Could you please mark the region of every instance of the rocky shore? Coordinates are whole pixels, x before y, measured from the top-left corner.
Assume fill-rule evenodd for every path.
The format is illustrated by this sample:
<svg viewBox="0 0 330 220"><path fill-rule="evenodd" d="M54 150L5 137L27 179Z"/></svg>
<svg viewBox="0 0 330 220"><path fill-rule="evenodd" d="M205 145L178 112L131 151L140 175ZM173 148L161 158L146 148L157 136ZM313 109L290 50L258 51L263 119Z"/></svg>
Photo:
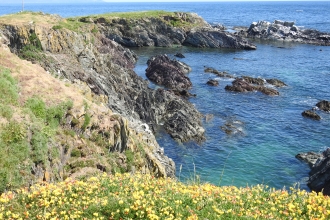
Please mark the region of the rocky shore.
<svg viewBox="0 0 330 220"><path fill-rule="evenodd" d="M249 28L240 30L236 33L238 36L245 37L253 39L272 40L277 40L290 42L294 42L308 44L320 45L325 46L330 46L330 34L311 29L302 29L295 25L295 22L287 21L275 20L274 22L262 21L252 22Z"/></svg>

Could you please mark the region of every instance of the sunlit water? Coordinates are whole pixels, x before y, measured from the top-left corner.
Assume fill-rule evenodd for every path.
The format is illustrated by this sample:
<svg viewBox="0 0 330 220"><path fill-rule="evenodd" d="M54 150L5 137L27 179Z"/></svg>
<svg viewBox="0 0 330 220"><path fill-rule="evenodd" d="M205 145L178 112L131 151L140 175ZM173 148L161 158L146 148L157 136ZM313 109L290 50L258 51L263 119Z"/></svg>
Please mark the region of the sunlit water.
<svg viewBox="0 0 330 220"><path fill-rule="evenodd" d="M318 152L330 146L330 114L319 112L322 118L320 122L301 117L301 113L305 110L310 109L319 101L324 99L330 100L329 86L330 70L329 58L330 52L330 47L295 44L271 43L257 43L258 49L254 51L207 49L200 49L184 47L164 48L145 48L133 50L140 56L135 69L137 74L145 78L146 61L151 55L166 53L171 57L177 52L183 53L187 57L182 60L192 67L192 71L189 76L193 84L191 92L198 95L190 100L201 113L213 115L213 119L207 122L203 121L206 132L206 141L200 145L193 143L180 144L174 141L165 133L159 131L157 138L161 146L165 148L165 153L175 161L177 168L177 176L182 180L188 180L196 174L200 176L201 180L223 185L232 184L238 186L254 185L262 183L278 188L299 183L302 188L306 188L305 182L309 170L307 165L294 158L298 152L314 151ZM66 17L113 12L151 10L184 11L195 12L202 16L210 23L221 23L228 27L239 26L248 26L252 21L265 20L272 21L276 19L295 21L300 26L330 32L330 2L221 2L217 3L106 3L85 5L25 4L25 10L41 11ZM274 97L270 97L260 93L234 93L225 91L224 87L232 81L228 79L218 78L212 74L204 73L204 66L211 67L238 76L246 75L255 77L272 78L277 78L285 82L289 86L278 89L281 95ZM20 11L20 5L8 5L0 5L0 15ZM219 128L229 121L233 122L238 131L234 134L228 135ZM214 88L205 84L211 77L219 80L220 86ZM157 87L151 83L149 87Z"/></svg>

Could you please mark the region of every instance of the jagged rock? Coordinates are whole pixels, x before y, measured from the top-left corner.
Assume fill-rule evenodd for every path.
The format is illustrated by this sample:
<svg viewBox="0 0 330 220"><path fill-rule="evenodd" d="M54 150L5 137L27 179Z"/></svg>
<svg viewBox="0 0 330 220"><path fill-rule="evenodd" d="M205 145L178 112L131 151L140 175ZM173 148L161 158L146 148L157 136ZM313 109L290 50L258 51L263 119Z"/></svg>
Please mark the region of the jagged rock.
<svg viewBox="0 0 330 220"><path fill-rule="evenodd" d="M174 56L181 58L185 58L185 56L181 53L176 53Z"/></svg>
<svg viewBox="0 0 330 220"><path fill-rule="evenodd" d="M312 168L309 174L310 176L308 180L307 184L311 190L318 192L322 192L325 195L330 195L330 148L327 148L322 154L322 155L317 161Z"/></svg>
<svg viewBox="0 0 330 220"><path fill-rule="evenodd" d="M244 92L255 91L256 89L256 87L252 85L251 85L242 78L238 78L232 82L232 86L228 85L225 88L226 90L231 91L240 92Z"/></svg>
<svg viewBox="0 0 330 220"><path fill-rule="evenodd" d="M242 30L236 34L238 35L253 38L273 40L278 40L296 42L309 44L322 45L326 46L330 45L330 34L321 32L316 30L306 29L302 30L297 27L294 22L282 21L276 20L272 23L265 21L260 21L251 23L250 28L246 31Z"/></svg>
<svg viewBox="0 0 330 220"><path fill-rule="evenodd" d="M276 87L282 87L287 86L285 83L277 79L266 79L266 82Z"/></svg>
<svg viewBox="0 0 330 220"><path fill-rule="evenodd" d="M219 84L219 82L218 81L214 79L210 79L207 83L208 85L213 86L218 86Z"/></svg>
<svg viewBox="0 0 330 220"><path fill-rule="evenodd" d="M251 82L253 82L260 83L261 81L257 79L254 79L250 77L246 78L249 82L245 81L245 79L243 78L239 78L235 79L232 83L232 86L228 85L225 88L226 90L231 91L240 92L244 92L259 91L267 95L273 96L278 95L279 95L279 92L277 90L263 86L255 85L248 83Z"/></svg>
<svg viewBox="0 0 330 220"><path fill-rule="evenodd" d="M322 155L323 154L312 152L308 152L306 153L300 153L295 156L296 158L305 162L310 166L311 169L317 161Z"/></svg>
<svg viewBox="0 0 330 220"><path fill-rule="evenodd" d="M206 29L207 30L202 29L200 30L194 30L190 31L187 35L187 37L183 43L183 45L198 47L202 47L202 48L206 47L213 48L233 48L238 49L255 50L256 48L257 47L246 40L238 36L234 36L233 34L228 33L214 30Z"/></svg>
<svg viewBox="0 0 330 220"><path fill-rule="evenodd" d="M245 81L250 84L263 85L264 85L264 80L260 78L255 78L247 76L242 76L242 77L244 80Z"/></svg>
<svg viewBox="0 0 330 220"><path fill-rule="evenodd" d="M310 118L316 120L321 120L321 117L315 112L311 110L307 110L303 112L302 111L302 116L305 117Z"/></svg>
<svg viewBox="0 0 330 220"><path fill-rule="evenodd" d="M325 111L330 112L330 102L325 100L318 102L316 105L319 109Z"/></svg>
<svg viewBox="0 0 330 220"><path fill-rule="evenodd" d="M146 70L146 75L150 80L158 85L162 85L168 88L182 90L190 89L192 86L190 79L185 75L192 70L187 64L175 60L171 60L167 55L158 55L151 58L147 61L148 67Z"/></svg>

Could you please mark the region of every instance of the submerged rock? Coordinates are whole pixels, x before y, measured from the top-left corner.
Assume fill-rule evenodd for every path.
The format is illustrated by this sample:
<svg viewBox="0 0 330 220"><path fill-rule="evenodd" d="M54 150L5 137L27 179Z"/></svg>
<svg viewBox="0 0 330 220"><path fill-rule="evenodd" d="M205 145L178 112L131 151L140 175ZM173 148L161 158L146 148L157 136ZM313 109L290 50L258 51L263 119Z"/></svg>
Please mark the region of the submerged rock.
<svg viewBox="0 0 330 220"><path fill-rule="evenodd" d="M220 77L235 78L235 77L229 74L225 71L221 72L213 68L208 67L204 69L204 72L207 73L212 73Z"/></svg>
<svg viewBox="0 0 330 220"><path fill-rule="evenodd" d="M161 85L171 89L186 90L191 88L192 84L189 78L185 74L191 71L191 68L186 64L180 61L172 60L166 55L159 55L149 59L147 63L148 67L146 70L146 74L147 78L158 85Z"/></svg>

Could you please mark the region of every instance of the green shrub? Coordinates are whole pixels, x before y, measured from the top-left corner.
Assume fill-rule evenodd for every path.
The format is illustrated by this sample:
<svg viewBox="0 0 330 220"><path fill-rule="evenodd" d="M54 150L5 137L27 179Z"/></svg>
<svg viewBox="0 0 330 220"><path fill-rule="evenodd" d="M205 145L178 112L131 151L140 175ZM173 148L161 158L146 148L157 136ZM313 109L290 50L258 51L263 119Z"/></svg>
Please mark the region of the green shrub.
<svg viewBox="0 0 330 220"><path fill-rule="evenodd" d="M58 30L64 28L60 25L56 25L51 28L54 30Z"/></svg>
<svg viewBox="0 0 330 220"><path fill-rule="evenodd" d="M85 113L84 118L84 122L81 128L84 132L85 131L87 127L90 123L91 119L91 116L89 114Z"/></svg>
<svg viewBox="0 0 330 220"><path fill-rule="evenodd" d="M0 94L1 94L0 98L0 102L3 104L17 104L18 100L18 89L16 80L12 77L9 70L4 68L0 66Z"/></svg>
<svg viewBox="0 0 330 220"><path fill-rule="evenodd" d="M25 104L25 107L31 110L35 117L39 118L45 121L47 112L46 105L44 102L44 101L37 97L33 97L33 98L28 99Z"/></svg>
<svg viewBox="0 0 330 220"><path fill-rule="evenodd" d="M8 120L10 120L12 118L13 112L12 108L10 106L6 105L0 103L0 116L6 118Z"/></svg>
<svg viewBox="0 0 330 220"><path fill-rule="evenodd" d="M24 139L26 135L24 129L22 125L14 121L10 121L8 124L3 127L1 133L0 132L0 137L3 143L7 145L13 144L14 143L18 143Z"/></svg>

